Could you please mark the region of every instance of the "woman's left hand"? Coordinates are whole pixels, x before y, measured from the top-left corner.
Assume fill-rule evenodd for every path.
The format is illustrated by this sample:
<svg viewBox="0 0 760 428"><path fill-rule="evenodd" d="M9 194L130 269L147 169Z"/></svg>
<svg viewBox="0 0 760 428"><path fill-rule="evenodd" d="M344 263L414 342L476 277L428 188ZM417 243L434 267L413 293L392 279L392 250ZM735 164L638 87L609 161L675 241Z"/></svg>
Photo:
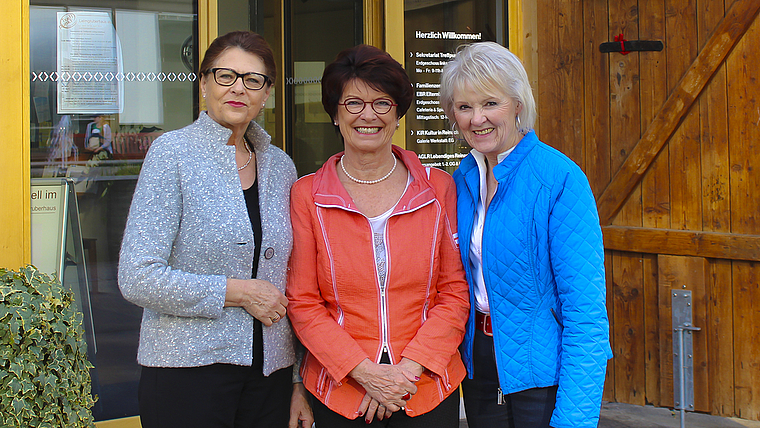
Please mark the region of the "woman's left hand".
<svg viewBox="0 0 760 428"><path fill-rule="evenodd" d="M367 424L371 423L376 415L378 420L382 420L388 418L394 413L374 399L366 392L358 411L359 415L364 417Z"/></svg>
<svg viewBox="0 0 760 428"><path fill-rule="evenodd" d="M288 428L311 428L314 421L312 410L307 397L307 393L303 383L293 383L293 390L291 399L290 414L290 418Z"/></svg>
<svg viewBox="0 0 760 428"><path fill-rule="evenodd" d="M386 419L394 413L392 411L370 396L369 393L365 393L365 394L357 412L360 416L364 416L366 422L371 423L375 415L377 415L378 420ZM424 367L418 363L408 358L404 357L396 366L414 374L418 379L424 371ZM411 397L412 393L410 392L401 398L404 400L404 405ZM400 407L403 411L403 406Z"/></svg>

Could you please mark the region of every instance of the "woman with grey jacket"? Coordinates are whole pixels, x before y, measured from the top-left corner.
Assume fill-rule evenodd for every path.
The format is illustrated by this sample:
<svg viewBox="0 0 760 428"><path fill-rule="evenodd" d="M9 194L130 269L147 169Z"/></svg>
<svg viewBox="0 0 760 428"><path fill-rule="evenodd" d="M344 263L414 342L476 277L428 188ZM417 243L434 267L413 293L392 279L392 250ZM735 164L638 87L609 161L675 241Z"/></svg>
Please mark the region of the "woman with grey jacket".
<svg viewBox="0 0 760 428"><path fill-rule="evenodd" d="M144 162L131 207L122 244L119 267L119 286L126 299L144 308L137 359L143 367L138 391L142 427L311 427L312 419L302 383L294 383L295 343L287 315L288 301L284 295L287 265L293 243L288 204L290 188L297 175L292 161L283 151L270 144L270 136L252 120L262 111L276 76L274 57L263 37L251 32L234 32L217 38L209 47L199 69L200 87L208 109L192 125L165 134L153 143Z"/></svg>

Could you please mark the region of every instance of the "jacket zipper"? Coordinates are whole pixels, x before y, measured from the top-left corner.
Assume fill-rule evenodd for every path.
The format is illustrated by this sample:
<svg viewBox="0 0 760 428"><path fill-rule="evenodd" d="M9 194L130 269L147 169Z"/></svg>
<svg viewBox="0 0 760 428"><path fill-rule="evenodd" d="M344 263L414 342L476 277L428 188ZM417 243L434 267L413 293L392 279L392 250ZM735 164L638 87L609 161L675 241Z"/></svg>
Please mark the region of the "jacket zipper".
<svg viewBox="0 0 760 428"><path fill-rule="evenodd" d="M380 292L380 305L381 327L381 346L382 350L377 362L379 364L383 354L386 352L392 364L394 361L390 352L387 305L388 305L387 299L386 286L389 275L390 260L387 242L387 224L383 233L384 237L383 242L383 246L385 250L385 262L386 268L385 281L380 284L380 278L377 269L377 263L375 263L375 275L378 281ZM377 261L377 255L373 244L373 253L375 257L375 261Z"/></svg>
<svg viewBox="0 0 760 428"><path fill-rule="evenodd" d="M492 322L492 325L496 325L494 316L494 312L490 310L491 306L493 293L490 284L489 278L486 274L485 263L487 252L485 251L486 245L486 240L489 234L485 233L487 229L490 209L495 207L495 204L498 204L497 196L502 186L498 185L490 204L485 210L483 225L483 231L481 239L481 259L484 283L486 286L486 291L488 298L489 306L489 310ZM501 382L498 367L498 359L496 354L497 350L496 343L498 329L494 328L493 330L494 350L494 358L497 363L497 368L496 372L497 376L497 381L499 386L497 390L497 405L504 405L504 395L501 386Z"/></svg>
<svg viewBox="0 0 760 428"><path fill-rule="evenodd" d="M378 281L380 292L381 342L381 351L377 358L377 363L379 363L383 353L387 353L392 363L393 358L389 341L389 335L387 305L387 298L386 285L379 283L379 277L376 262L375 265L375 276ZM373 255L376 260L376 255L374 243L374 233L370 224L367 216L355 209L339 205L332 205L315 203L316 206L324 208L333 207L356 213L363 216L367 220L373 244ZM404 214L416 211L434 202L435 198L411 209L405 207L401 210L390 215L388 221L395 216ZM388 250L387 239L384 239L384 245L386 253L386 284L390 275L390 253ZM384 238L387 238L387 225L384 234ZM337 301L337 290L334 291ZM340 320L342 320L342 310L341 312Z"/></svg>
<svg viewBox="0 0 760 428"><path fill-rule="evenodd" d="M388 246L388 231L386 222L386 227L383 233L383 246L385 250L386 273L384 282L380 284L380 279L377 269L377 265L375 262L375 275L378 281L380 292L380 306L381 328L381 352L378 357L377 364L381 360L383 353L387 353L392 364L394 360L389 341L388 301L387 294L387 285L390 274L390 265L391 267L390 252ZM434 199L411 210L407 210L403 209L390 215L387 220L389 222L392 217L418 210L434 202ZM373 248L373 254L376 261L377 257L374 244L374 236L372 236ZM374 235L368 218L364 216L367 220L370 227L370 232Z"/></svg>

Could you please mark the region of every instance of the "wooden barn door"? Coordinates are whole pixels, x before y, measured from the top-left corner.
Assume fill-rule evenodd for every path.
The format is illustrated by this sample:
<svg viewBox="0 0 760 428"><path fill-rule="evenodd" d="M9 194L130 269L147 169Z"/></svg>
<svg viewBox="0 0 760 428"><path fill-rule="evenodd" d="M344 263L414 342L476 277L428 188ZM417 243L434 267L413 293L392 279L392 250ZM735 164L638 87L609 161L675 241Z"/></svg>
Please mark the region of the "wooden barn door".
<svg viewBox="0 0 760 428"><path fill-rule="evenodd" d="M540 119L539 138L567 154L585 169L595 193L605 237L608 301L614 357L608 365L605 400L668 407L673 406L670 289L684 285L694 293L695 324L703 329L695 334L695 403L698 411L759 420L760 370L760 150L760 2L753 0L539 0L536 11L537 37L536 93ZM600 44L621 37L627 40L660 40L665 48L660 52L600 53Z"/></svg>

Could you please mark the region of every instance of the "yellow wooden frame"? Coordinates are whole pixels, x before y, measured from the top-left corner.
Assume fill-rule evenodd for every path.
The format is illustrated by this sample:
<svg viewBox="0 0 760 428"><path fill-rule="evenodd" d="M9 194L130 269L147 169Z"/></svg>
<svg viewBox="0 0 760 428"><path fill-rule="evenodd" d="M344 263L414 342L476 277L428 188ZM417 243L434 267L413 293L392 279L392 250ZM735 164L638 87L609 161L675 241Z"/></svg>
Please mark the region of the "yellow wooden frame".
<svg viewBox="0 0 760 428"><path fill-rule="evenodd" d="M0 169L4 177L0 180L0 267L15 269L29 263L31 259L30 206L31 195L30 184L30 105L29 6L28 0L4 2L4 13L6 18L0 28L0 39L4 45L0 52L0 75L7 77L2 81L4 99L0 105L0 127L3 131L2 154L0 158Z"/></svg>
<svg viewBox="0 0 760 428"><path fill-rule="evenodd" d="M383 20L385 32L385 44L384 49L403 66L405 62L404 35L404 0L385 0L385 3ZM392 143L402 148L406 148L406 136L405 117L399 121L399 127L392 139ZM370 19L379 20L378 16ZM365 18L365 27L367 24L367 18Z"/></svg>

